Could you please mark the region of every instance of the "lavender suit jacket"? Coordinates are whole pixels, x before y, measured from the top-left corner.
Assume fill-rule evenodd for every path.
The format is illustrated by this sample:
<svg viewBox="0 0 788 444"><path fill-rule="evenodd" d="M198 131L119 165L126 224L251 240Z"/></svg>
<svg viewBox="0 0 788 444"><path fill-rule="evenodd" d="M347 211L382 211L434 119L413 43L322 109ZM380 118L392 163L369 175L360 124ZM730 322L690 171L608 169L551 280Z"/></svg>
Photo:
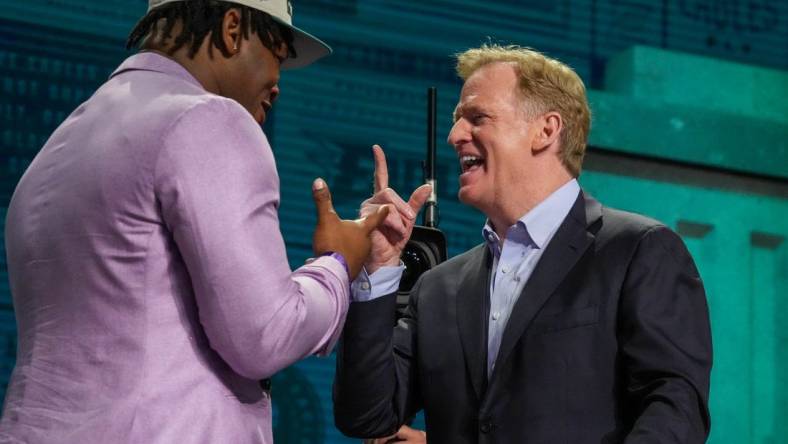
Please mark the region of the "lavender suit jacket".
<svg viewBox="0 0 788 444"><path fill-rule="evenodd" d="M208 93L180 64L153 53L140 53L124 61L111 78L57 129L27 170L14 193L7 216L6 237L9 273L18 327L18 359L7 394L0 429L0 442L53 443L271 443L271 400L258 381L310 354L329 352L340 332L348 304L349 280L343 265L327 256L291 272L278 222L279 182L272 152L258 124L237 102Z"/></svg>

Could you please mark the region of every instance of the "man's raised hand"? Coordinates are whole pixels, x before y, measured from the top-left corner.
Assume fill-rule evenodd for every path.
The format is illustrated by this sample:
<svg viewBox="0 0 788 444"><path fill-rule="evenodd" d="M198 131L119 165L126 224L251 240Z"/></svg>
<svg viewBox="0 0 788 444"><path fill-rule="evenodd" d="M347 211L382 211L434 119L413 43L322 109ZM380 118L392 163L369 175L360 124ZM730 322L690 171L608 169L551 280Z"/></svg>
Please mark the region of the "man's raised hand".
<svg viewBox="0 0 788 444"><path fill-rule="evenodd" d="M313 183L312 190L318 218L313 237L313 251L316 256L328 252L338 252L344 257L347 263L351 281L356 277L369 254L372 244L371 233L384 223L390 211L388 205L380 205L357 220L343 220L339 218L333 207L330 192L327 185L323 179L318 178Z"/></svg>
<svg viewBox="0 0 788 444"><path fill-rule="evenodd" d="M399 264L400 256L402 251L410 237L416 221L416 216L428 198L432 190L430 185L423 185L417 188L411 195L407 203L388 185L389 179L386 158L383 149L378 145L373 145L373 154L375 163L374 182L374 195L361 204L360 216L366 217L377 213L382 206L391 205L396 211L390 211L380 227L371 232L371 252L364 264L367 273L371 274L382 266L395 266Z"/></svg>

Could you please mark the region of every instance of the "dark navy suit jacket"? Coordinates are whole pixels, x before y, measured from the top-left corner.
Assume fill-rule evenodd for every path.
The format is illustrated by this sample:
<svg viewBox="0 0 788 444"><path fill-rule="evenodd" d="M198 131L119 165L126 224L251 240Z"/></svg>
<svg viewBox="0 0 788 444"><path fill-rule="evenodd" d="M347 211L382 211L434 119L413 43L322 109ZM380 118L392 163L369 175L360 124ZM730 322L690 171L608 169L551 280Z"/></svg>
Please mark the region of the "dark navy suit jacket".
<svg viewBox="0 0 788 444"><path fill-rule="evenodd" d="M444 443L704 443L709 431L708 393L712 354L708 309L701 279L681 239L668 228L648 218L607 208L582 192L551 241L517 301L507 325L492 376L485 374L491 254L483 244L426 272L413 289L406 315L395 325L395 295L351 305L338 355L334 393L336 426L346 434L358 437L383 436L392 433L418 410L424 409L429 444Z"/></svg>

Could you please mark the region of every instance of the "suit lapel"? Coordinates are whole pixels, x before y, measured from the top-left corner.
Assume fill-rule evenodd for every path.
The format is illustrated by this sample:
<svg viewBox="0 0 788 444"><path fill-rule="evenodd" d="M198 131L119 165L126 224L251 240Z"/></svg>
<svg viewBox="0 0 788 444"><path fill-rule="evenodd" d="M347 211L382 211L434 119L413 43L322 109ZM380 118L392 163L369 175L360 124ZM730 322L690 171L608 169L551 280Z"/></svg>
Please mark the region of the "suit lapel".
<svg viewBox="0 0 788 444"><path fill-rule="evenodd" d="M473 386L479 399L481 399L485 388L484 371L486 364L487 335L486 308L489 290L489 281L491 262L491 255L486 245L480 245L462 269L457 294L457 315L458 329L464 353L466 366Z"/></svg>
<svg viewBox="0 0 788 444"><path fill-rule="evenodd" d="M594 236L586 229L601 216L601 207L597 201L590 197L586 198L582 190L574 205L548 245L513 308L512 313L503 334L491 381L511 353L515 345L526 330L537 313L593 241Z"/></svg>

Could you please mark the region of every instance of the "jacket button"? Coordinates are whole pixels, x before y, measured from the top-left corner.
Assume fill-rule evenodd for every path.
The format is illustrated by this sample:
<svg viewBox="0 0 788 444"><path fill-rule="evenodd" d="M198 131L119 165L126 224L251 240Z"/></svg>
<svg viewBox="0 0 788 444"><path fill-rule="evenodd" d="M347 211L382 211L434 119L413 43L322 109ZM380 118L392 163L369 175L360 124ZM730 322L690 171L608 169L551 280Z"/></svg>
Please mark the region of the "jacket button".
<svg viewBox="0 0 788 444"><path fill-rule="evenodd" d="M492 428L492 425L490 421L482 421L480 424L480 429L481 433L486 434L490 432Z"/></svg>

